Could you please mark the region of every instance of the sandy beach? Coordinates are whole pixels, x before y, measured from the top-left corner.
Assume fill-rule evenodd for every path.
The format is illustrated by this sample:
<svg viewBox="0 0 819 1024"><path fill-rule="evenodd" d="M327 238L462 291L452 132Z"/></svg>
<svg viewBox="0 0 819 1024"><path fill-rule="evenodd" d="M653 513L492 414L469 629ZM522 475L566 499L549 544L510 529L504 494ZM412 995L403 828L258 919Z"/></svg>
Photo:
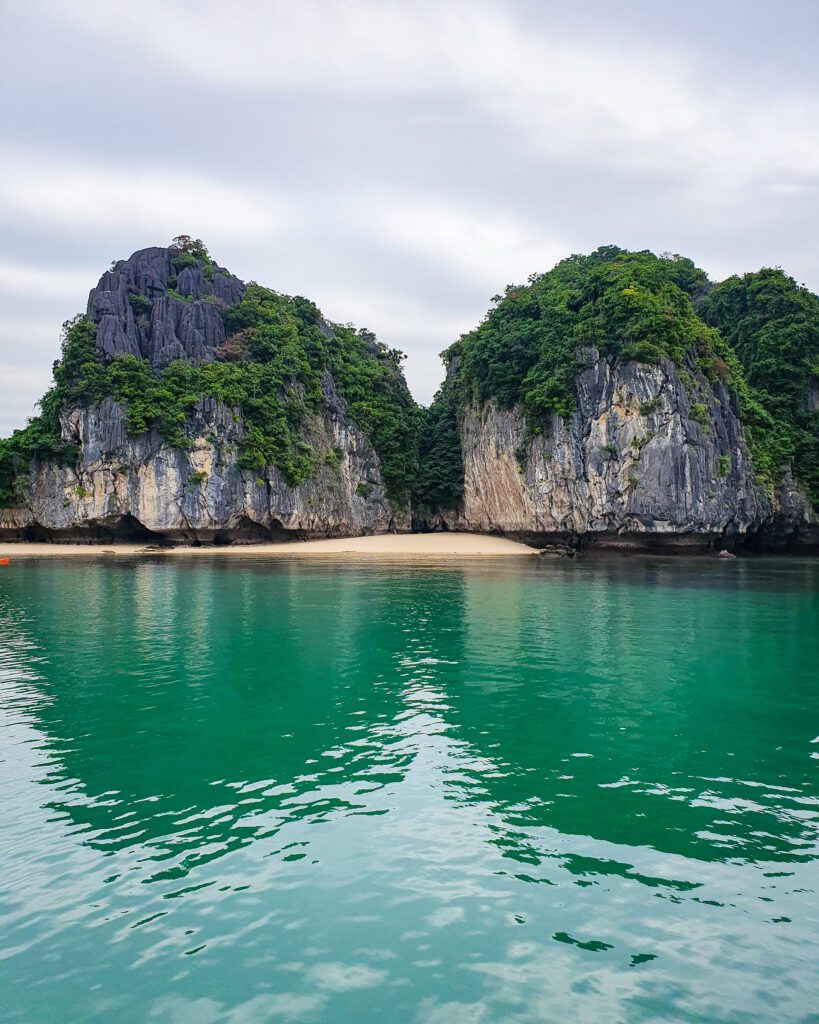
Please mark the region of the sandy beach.
<svg viewBox="0 0 819 1024"><path fill-rule="evenodd" d="M440 557L525 556L537 554L534 548L504 538L465 533L431 533L427 534L389 534L363 537L327 539L301 542L195 547L183 546L163 549L159 552L140 544L123 544L99 545L0 542L0 559L85 556L110 557L114 555L161 555L171 557L243 556L250 555L268 557L369 556L388 558Z"/></svg>

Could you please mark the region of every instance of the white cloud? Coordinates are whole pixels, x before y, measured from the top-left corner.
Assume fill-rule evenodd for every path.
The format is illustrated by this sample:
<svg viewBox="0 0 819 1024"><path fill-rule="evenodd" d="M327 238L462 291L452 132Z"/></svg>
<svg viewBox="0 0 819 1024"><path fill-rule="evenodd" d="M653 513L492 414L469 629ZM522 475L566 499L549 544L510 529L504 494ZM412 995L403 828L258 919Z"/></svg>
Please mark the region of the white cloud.
<svg viewBox="0 0 819 1024"><path fill-rule="evenodd" d="M485 210L470 209L445 200L416 198L395 194L375 197L347 205L347 213L353 223L363 226L375 237L446 267L472 282L487 288L487 297L508 283L525 281L529 274L547 270L569 253L565 242L547 239L511 215Z"/></svg>
<svg viewBox="0 0 819 1024"><path fill-rule="evenodd" d="M51 368L50 362L37 369L30 369L9 363L0 363L0 379L3 389L3 400L0 404L0 438L9 436L13 430L24 426L27 419L36 413L35 403L46 391L51 381ZM4 339L0 338L0 350L6 351Z"/></svg>
<svg viewBox="0 0 819 1024"><path fill-rule="evenodd" d="M300 0L244 0L236 5L242 16L226 18L222 0L199 0L194 18L186 5L169 5L163 0L88 0L80 5L47 0L50 13L119 43L123 36L181 75L232 89L356 98L372 103L392 97L456 98L516 133L520 147L532 156L555 163L582 158L607 167L629 161L629 168L675 175L696 175L727 190L764 172L777 171L786 186L793 173L819 171L819 135L806 129L819 119L819 103L815 95L748 93L747 89L713 84L713 69L703 65L695 53L637 38L603 39L592 31L570 34L556 26L538 32L504 5L483 0L399 3L382 0Z"/></svg>
<svg viewBox="0 0 819 1024"><path fill-rule="evenodd" d="M72 163L66 160L53 161L30 154L6 154L0 184L0 217L8 223L42 223L51 227L118 230L127 229L142 237L169 239L181 230L213 240L251 240L270 235L293 225L293 212L266 192L258 194L187 172L172 174L168 168L102 168L97 164Z"/></svg>
<svg viewBox="0 0 819 1024"><path fill-rule="evenodd" d="M332 285L325 287L319 285L314 296L325 317L337 323L352 323L358 327L366 327L376 333L380 340L393 347L401 347L395 340L398 336L403 338L416 337L418 347L437 352L438 341L429 341L430 337L441 338L447 344L454 340L464 331L474 326L472 313L465 313L460 316L445 314L419 296L402 296L374 291L362 292Z"/></svg>
<svg viewBox="0 0 819 1024"><path fill-rule="evenodd" d="M0 262L0 294L21 297L34 297L40 300L65 300L77 302L99 276L101 268L78 270L70 270L62 268L51 268L34 265ZM31 329L31 322L27 320L23 326L26 330Z"/></svg>
<svg viewBox="0 0 819 1024"><path fill-rule="evenodd" d="M56 323L51 319L32 316L12 317L4 316L0 321L0 341L6 346L19 352L24 348L48 339L45 344L56 344L60 331L60 323Z"/></svg>

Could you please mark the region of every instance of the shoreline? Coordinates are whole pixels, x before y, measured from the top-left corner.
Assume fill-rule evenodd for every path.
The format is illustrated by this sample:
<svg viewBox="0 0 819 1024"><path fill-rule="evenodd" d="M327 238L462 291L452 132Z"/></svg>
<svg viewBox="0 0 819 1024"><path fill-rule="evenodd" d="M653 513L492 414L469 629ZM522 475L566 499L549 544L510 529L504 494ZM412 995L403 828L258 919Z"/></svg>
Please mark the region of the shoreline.
<svg viewBox="0 0 819 1024"><path fill-rule="evenodd" d="M506 538L468 533L429 533L425 534L380 534L371 536L219 546L179 546L156 549L140 543L83 544L15 542L0 542L0 558L9 559L90 556L167 556L171 557L234 556L253 555L273 558L337 556L341 555L395 558L436 557L528 557L539 554L537 549Z"/></svg>
<svg viewBox="0 0 819 1024"><path fill-rule="evenodd" d="M531 546L525 543L496 535L461 532L385 534L352 537L305 540L269 541L229 545L157 545L146 542L126 541L107 543L91 543L0 541L0 570L16 561L59 558L166 557L174 558L247 557L274 559L348 558L387 561L517 558L543 555L559 558L568 554L589 557L635 558L641 556L679 559L735 559L737 554L726 551L708 550L696 545L644 547L630 544L590 546L582 551L566 551L559 545ZM817 558L816 549L781 549L777 550L741 550L740 557L758 557Z"/></svg>

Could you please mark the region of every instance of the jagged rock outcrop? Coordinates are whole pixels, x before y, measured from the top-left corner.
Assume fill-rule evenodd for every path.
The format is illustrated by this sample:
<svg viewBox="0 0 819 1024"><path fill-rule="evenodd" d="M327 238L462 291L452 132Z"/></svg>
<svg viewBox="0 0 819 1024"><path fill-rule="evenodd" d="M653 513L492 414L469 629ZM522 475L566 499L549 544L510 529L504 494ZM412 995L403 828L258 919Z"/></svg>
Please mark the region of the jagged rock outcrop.
<svg viewBox="0 0 819 1024"><path fill-rule="evenodd" d="M577 377L578 407L568 423L553 415L548 433L530 438L520 409L501 410L492 401L480 408L468 407L460 425L465 478L463 509L442 516L447 528L499 532L536 543L645 548L686 547L699 548L756 539L766 544L816 542L810 507L804 496L786 480L775 497L757 483L733 394L723 385L702 383L693 402L675 364L667 360L655 365L607 360L590 351L588 364Z"/></svg>
<svg viewBox="0 0 819 1024"><path fill-rule="evenodd" d="M220 309L238 302L244 290L244 284L215 263L210 266L207 279L201 266L186 267L174 276L172 263L173 251L166 248L152 247L137 252L130 259L117 262L100 280L89 296L87 311L90 318L98 324L97 343L105 356L130 355L147 360L153 367L162 367L175 360L209 361L225 340L225 331ZM150 302L149 311L141 311L135 299Z"/></svg>

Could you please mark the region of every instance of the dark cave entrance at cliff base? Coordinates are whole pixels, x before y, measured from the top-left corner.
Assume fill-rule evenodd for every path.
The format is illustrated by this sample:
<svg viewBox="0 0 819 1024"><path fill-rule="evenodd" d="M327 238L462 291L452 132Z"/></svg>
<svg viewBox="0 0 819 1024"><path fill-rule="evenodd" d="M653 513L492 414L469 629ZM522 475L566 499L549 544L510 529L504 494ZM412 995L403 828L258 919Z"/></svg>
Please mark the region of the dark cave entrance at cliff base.
<svg viewBox="0 0 819 1024"><path fill-rule="evenodd" d="M240 544L263 543L282 543L291 542L298 539L294 532L287 530L279 520L272 519L270 526L265 526L251 520L244 516L234 527L214 533L212 540L213 546L228 546Z"/></svg>
<svg viewBox="0 0 819 1024"><path fill-rule="evenodd" d="M66 529L50 529L38 524L34 524L23 528L20 532L20 540L29 543L103 544L108 543L161 543L163 539L162 535L148 529L135 517L128 515L106 524L97 524Z"/></svg>

